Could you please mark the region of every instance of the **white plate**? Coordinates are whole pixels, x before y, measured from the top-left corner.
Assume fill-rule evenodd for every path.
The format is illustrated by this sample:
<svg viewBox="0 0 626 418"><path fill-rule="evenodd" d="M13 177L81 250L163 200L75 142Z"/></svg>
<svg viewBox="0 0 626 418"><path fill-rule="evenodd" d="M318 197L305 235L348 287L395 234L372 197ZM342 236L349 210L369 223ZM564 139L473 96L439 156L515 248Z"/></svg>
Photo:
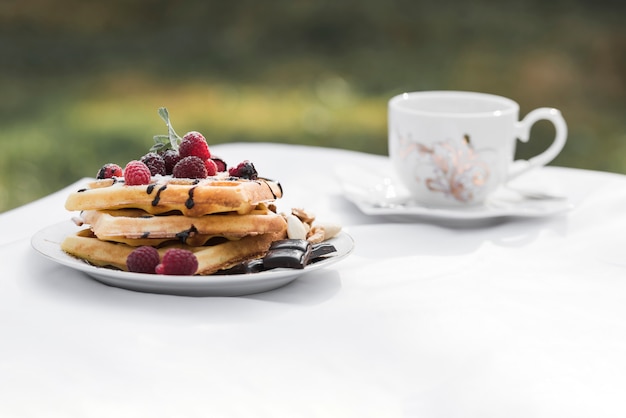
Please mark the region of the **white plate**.
<svg viewBox="0 0 626 418"><path fill-rule="evenodd" d="M570 210L572 205L567 196L540 181L541 189L535 184L536 176L529 175L523 182L517 181L509 187L497 191L483 204L469 207L449 208L426 207L411 201L409 193L399 182L388 166L382 164L376 167L349 166L343 165L335 168L335 173L342 186L346 198L352 202L365 214L389 217L400 220L433 219L462 221L467 220L488 220L507 217L521 217L526 218L551 216Z"/></svg>
<svg viewBox="0 0 626 418"><path fill-rule="evenodd" d="M151 274L135 273L94 266L67 254L60 248L60 244L67 235L76 233L79 229L72 221L66 221L43 229L36 233L31 240L32 247L43 255L56 262L69 267L86 273L96 280L108 285L125 289L143 292L190 296L239 296L272 290L288 284L303 274L326 267L341 260L350 254L354 247L354 241L348 233L342 232L328 242L333 244L337 250L336 254L325 259L309 265L302 269L275 269L256 273L231 275L195 276L172 276Z"/></svg>

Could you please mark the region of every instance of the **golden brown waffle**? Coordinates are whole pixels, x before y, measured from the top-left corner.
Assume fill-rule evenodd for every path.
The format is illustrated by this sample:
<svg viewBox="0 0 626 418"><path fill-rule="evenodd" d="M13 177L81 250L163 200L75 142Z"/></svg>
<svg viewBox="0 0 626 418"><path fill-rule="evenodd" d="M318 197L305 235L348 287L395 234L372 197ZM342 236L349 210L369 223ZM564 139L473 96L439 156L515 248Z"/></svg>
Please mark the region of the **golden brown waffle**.
<svg viewBox="0 0 626 418"><path fill-rule="evenodd" d="M177 240L192 246L203 245L213 237L224 237L230 239L235 239L250 235L284 232L287 226L284 216L279 215L268 209L266 205L261 204L248 214L240 215L235 213L206 215L198 217L190 217L177 214L159 215L151 215L140 209L105 210L101 211L94 210L82 211L81 216L82 223L90 225L92 231L99 239L108 241L123 242L133 246L146 245L157 246L169 240Z"/></svg>
<svg viewBox="0 0 626 418"><path fill-rule="evenodd" d="M236 240L223 242L217 245L194 247L178 243L169 244L158 248L161 257L169 248L184 248L194 252L198 260L199 266L196 274L203 275L210 275L220 270L229 268L243 261L263 256L268 250L272 242L284 238L285 232L249 236ZM87 261L94 265L104 267L113 267L127 272L126 260L128 255L136 248L125 244L109 242L98 239L89 229L84 229L75 234L66 237L60 246L63 250L74 256Z"/></svg>
<svg viewBox="0 0 626 418"><path fill-rule="evenodd" d="M272 180L262 179L251 180L228 177L221 178L215 177L198 180L170 178L158 176L150 185L130 186L119 180L113 179L97 180L89 183L87 187L69 195L65 205L66 209L71 211L124 209L128 208L141 209L150 214L160 214L177 211L186 216L195 217L217 213L235 212L239 214L247 214L254 210L260 203L273 201L283 196L280 184Z"/></svg>

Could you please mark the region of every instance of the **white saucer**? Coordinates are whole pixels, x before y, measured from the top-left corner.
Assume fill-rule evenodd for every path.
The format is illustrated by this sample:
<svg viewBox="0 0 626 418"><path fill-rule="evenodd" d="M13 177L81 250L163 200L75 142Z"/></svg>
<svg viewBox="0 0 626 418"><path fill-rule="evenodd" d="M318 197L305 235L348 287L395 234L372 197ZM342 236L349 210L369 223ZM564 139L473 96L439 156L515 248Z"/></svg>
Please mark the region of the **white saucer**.
<svg viewBox="0 0 626 418"><path fill-rule="evenodd" d="M367 167L352 165L343 165L335 167L335 173L343 189L345 197L352 202L365 214L383 216L401 220L433 219L462 221L467 220L484 220L509 217L531 218L552 216L570 210L572 205L567 196L553 190L530 189L528 185L522 185L523 188L502 188L489 197L484 204L468 207L451 208L429 207L413 202L408 191L399 182L389 165L382 164L375 167Z"/></svg>
<svg viewBox="0 0 626 418"><path fill-rule="evenodd" d="M325 259L309 265L302 269L276 269L250 274L199 276L175 276L135 273L94 266L67 254L60 248L60 244L67 235L75 233L80 229L72 221L66 221L43 229L36 233L31 240L32 247L46 257L56 262L87 274L94 279L108 285L125 289L143 292L188 296L238 296L268 291L284 286L302 275L312 271L321 269L342 260L350 254L354 247L354 241L346 232L342 232L334 238L327 241L335 246L337 253Z"/></svg>

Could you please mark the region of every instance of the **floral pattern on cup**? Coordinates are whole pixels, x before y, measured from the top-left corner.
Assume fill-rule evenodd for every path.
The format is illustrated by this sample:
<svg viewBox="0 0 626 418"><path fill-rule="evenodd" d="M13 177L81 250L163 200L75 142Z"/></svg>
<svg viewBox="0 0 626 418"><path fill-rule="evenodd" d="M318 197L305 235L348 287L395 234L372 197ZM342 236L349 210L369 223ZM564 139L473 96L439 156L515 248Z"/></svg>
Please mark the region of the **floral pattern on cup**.
<svg viewBox="0 0 626 418"><path fill-rule="evenodd" d="M490 175L489 166L472 147L468 134L462 138L450 139L434 142L430 147L417 142L409 142L404 148L404 153L405 158L416 151L419 159L434 166L431 175L424 180L425 186L431 191L441 193L458 201L467 203L472 202L474 198L487 183ZM418 174L416 180L421 181Z"/></svg>

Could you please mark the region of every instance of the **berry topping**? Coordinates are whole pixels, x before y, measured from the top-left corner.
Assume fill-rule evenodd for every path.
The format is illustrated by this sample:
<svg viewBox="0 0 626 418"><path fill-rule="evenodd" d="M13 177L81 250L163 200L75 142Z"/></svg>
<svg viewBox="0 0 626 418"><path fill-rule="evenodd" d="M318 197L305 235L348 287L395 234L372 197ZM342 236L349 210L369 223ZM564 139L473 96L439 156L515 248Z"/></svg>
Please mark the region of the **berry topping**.
<svg viewBox="0 0 626 418"><path fill-rule="evenodd" d="M166 175L171 175L173 171L174 166L179 162L181 158L178 152L172 149L168 149L161 153L163 159L165 163L165 169Z"/></svg>
<svg viewBox="0 0 626 418"><path fill-rule="evenodd" d="M157 265L155 270L157 274L174 275L191 275L195 274L198 268L198 260L194 253L188 250L178 248L174 248L166 251L160 264Z"/></svg>
<svg viewBox="0 0 626 418"><path fill-rule="evenodd" d="M126 262L128 270L132 272L154 274L156 271L156 267L160 261L160 257L158 252L154 247L148 246L141 246L132 251L128 256Z"/></svg>
<svg viewBox="0 0 626 418"><path fill-rule="evenodd" d="M112 163L108 163L101 167L97 174L96 179L106 179L114 177L123 177L123 173L122 169L119 165Z"/></svg>
<svg viewBox="0 0 626 418"><path fill-rule="evenodd" d="M226 162L222 159L218 157L212 156L211 159L216 165L217 167L217 171L220 172L226 172L227 170L227 166Z"/></svg>
<svg viewBox="0 0 626 418"><path fill-rule="evenodd" d="M179 145L179 153L182 158L189 156L195 156L200 158L204 161L210 158L211 156L207 142L204 136L198 132L192 131L184 135Z"/></svg>
<svg viewBox="0 0 626 418"><path fill-rule="evenodd" d="M258 178L258 174L253 164L250 161L246 160L237 165L236 167L231 167L229 170L229 174L230 176L253 180Z"/></svg>
<svg viewBox="0 0 626 418"><path fill-rule="evenodd" d="M164 158L160 155L154 152L150 152L142 157L141 160L149 169L152 176L159 175L166 175L166 164Z"/></svg>
<svg viewBox="0 0 626 418"><path fill-rule="evenodd" d="M217 174L218 170L217 164L211 159L209 159L205 161L205 165L207 172L207 176L213 176Z"/></svg>
<svg viewBox="0 0 626 418"><path fill-rule="evenodd" d="M194 156L188 156L181 159L174 167L172 175L176 178L184 178L199 179L207 177L207 169L205 164L203 160L198 157Z"/></svg>
<svg viewBox="0 0 626 418"><path fill-rule="evenodd" d="M124 170L124 177L126 185L145 185L150 183L151 176L150 169L142 161L134 160L129 162L126 166Z"/></svg>

